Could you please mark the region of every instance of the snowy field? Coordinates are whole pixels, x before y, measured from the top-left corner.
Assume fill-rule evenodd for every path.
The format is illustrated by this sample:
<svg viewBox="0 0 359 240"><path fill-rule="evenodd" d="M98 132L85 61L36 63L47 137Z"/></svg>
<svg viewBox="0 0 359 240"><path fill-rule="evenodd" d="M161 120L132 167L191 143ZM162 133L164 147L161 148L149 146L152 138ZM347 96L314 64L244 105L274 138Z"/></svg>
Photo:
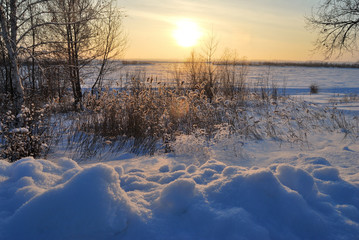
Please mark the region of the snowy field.
<svg viewBox="0 0 359 240"><path fill-rule="evenodd" d="M67 158L71 153L58 152L49 156L49 160L26 158L12 164L0 160L0 239L129 239L197 240L202 239L249 239L298 240L302 239L321 240L359 240L359 143L350 138L345 138L345 132L339 130L332 132L318 132L308 133L308 144L280 143L273 140L245 141L233 138L223 138L204 143L190 136L179 137L174 146L175 153L159 153L152 156L136 156L125 152L105 155L99 159L77 162ZM302 100L316 102L319 108L333 98L341 99L338 95L353 93L359 94L359 69L314 68L272 67L270 73L282 82L285 78L287 91ZM339 109L343 109L349 118L359 117L359 101L335 101ZM312 82L318 84L320 91L317 95L309 95L309 86ZM249 78L255 78L263 73L249 71Z"/></svg>
<svg viewBox="0 0 359 240"><path fill-rule="evenodd" d="M247 83L248 87L253 87L260 82L268 80L269 86L275 85L281 91L285 88L286 94L293 96L298 96L306 99L310 97L310 101L317 103L328 103L328 101L339 96L354 94L359 95L359 68L342 68L283 66L247 66L248 73L247 78ZM186 77L186 71L184 63L156 63L152 64L127 65L123 66L118 64L114 65L116 70L111 71L107 76L104 85L108 85L112 87L124 87L129 85L129 80L132 77L140 77L141 79L152 78L157 82L164 83L168 85L174 84L174 79L177 74L182 79ZM315 83L319 88L319 94L311 97L309 93L309 86ZM85 82L84 88L90 88L95 78L93 75L89 74ZM237 66L239 72L242 66Z"/></svg>
<svg viewBox="0 0 359 240"><path fill-rule="evenodd" d="M261 83L268 81L269 87L276 86L281 94L284 90L286 95L296 97L301 100L306 100L321 105L325 105L329 102L333 102L344 97L354 96L359 97L359 68L344 68L322 67L279 66L267 66L247 66L247 74L246 83L249 88L259 87ZM182 79L186 78L186 68L184 63L151 62L153 64L123 65L118 63L114 64L114 69L107 74L103 85L115 88L123 88L129 85L132 77L143 79L153 78L155 82L170 86L175 84L174 80L176 76ZM359 109L358 104L337 102L337 107L343 110L347 110L351 113L359 114ZM88 74L85 81L84 88L90 89L96 77L87 69ZM319 86L319 94L311 95L309 89L312 84ZM237 66L237 72L241 71L241 66Z"/></svg>

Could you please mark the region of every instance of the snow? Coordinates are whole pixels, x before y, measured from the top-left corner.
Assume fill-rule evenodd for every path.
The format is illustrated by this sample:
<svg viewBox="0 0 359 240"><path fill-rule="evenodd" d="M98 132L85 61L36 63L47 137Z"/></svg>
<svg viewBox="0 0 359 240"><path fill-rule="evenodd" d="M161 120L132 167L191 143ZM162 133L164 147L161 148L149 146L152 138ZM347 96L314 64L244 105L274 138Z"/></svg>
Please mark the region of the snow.
<svg viewBox="0 0 359 240"><path fill-rule="evenodd" d="M274 85L278 87L279 92L285 91L287 95L296 96L301 99L318 104L326 104L330 101L336 100L350 95L359 96L359 91L358 80L359 68L310 67L290 66L248 66L247 84L251 88L258 87L261 82L265 85L267 80L270 86ZM181 63L153 62L152 64L144 65L127 65L117 68L117 70L110 73L105 80L104 86L121 87L128 86L133 76L141 79L153 78L156 82L171 85L175 84L174 77L175 79L174 68L180 71L181 77L185 77L185 65ZM350 101L337 103L338 108L344 110L359 113L359 107L357 103ZM84 85L85 88L91 88L92 85L96 78L95 76L88 75ZM319 85L319 94L310 94L309 87L313 84ZM239 72L242 66L237 66Z"/></svg>
<svg viewBox="0 0 359 240"><path fill-rule="evenodd" d="M359 234L359 175L346 180L341 175L341 166L350 163L354 168L358 166L358 154L352 156L352 152L344 150L342 146L349 143L343 143L331 151L337 151L340 147L349 161L336 166L331 163L332 159L320 156L314 157L311 151L299 153L289 147L282 146L286 157L270 152L263 146L268 158L265 164L257 164L250 146L244 148L248 156L252 154L252 160L242 162L232 156L232 160L227 156L226 162L211 157L207 159L201 158L201 163L194 158L189 159L189 153L175 156L170 154L164 155L135 157L128 159L80 164L67 158L48 160L25 158L11 164L5 161L0 161L0 239L330 239L356 239ZM212 156L216 156L216 151L222 151L214 146L208 149ZM324 155L319 152L320 146L314 152L319 155ZM258 153L258 161L263 157ZM271 143L257 142L263 145Z"/></svg>
<svg viewBox="0 0 359 240"><path fill-rule="evenodd" d="M308 143L288 143L271 140L245 141L236 138L220 137L208 142L194 135L179 135L173 145L174 153L164 154L158 153L153 156L138 156L124 152L105 155L97 159L84 159L79 163L69 158L61 157L62 152L56 152L46 160L27 157L13 163L0 160L0 239L22 240L27 239L88 239L125 240L214 239L251 239L337 240L357 240L359 235L359 144L345 136L346 132L340 131L307 133ZM332 89L336 88L336 93L345 94L350 90L358 94L357 79L359 69L322 69L286 67L273 69L287 80L288 90L299 98L322 105L328 104L328 100L333 97ZM337 104L338 108L345 110L348 117L359 113L358 101ZM309 86L312 81L320 85L320 93L315 95L309 95ZM344 79L346 86L337 82L336 78ZM260 76L253 72L250 76L254 80ZM68 156L75 155L68 151ZM261 72L263 67L257 67Z"/></svg>
<svg viewBox="0 0 359 240"><path fill-rule="evenodd" d="M26 128L15 128L10 131L12 133L19 133L26 134L30 131Z"/></svg>
<svg viewBox="0 0 359 240"><path fill-rule="evenodd" d="M68 239L72 238L89 239L94 236L109 237L115 233L120 232L127 228L128 222L132 215L136 215L136 209L120 185L119 174L111 167L101 164L88 168L81 168L71 160L63 160L56 164L50 164L45 161L28 158L19 161L13 165L2 166L3 172L6 179L2 184L1 190L2 208L1 214L2 218L1 225L2 239Z"/></svg>

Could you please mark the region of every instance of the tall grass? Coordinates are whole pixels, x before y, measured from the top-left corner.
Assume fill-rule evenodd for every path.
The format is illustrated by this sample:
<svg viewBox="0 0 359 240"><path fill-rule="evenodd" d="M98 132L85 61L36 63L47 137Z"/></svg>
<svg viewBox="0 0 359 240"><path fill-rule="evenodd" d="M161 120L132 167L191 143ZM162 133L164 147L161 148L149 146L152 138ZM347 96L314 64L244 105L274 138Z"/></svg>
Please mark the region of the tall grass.
<svg viewBox="0 0 359 240"><path fill-rule="evenodd" d="M101 149L107 151L117 151L125 149L138 154L152 154L158 151L170 152L174 150L174 143L183 136L192 136L209 142L225 130L228 136L235 136L241 139L253 140L270 139L280 142L286 142L303 146L308 146L307 133L315 131L341 131L355 141L358 137L358 119L347 119L342 113L330 108L322 109L316 106L301 102L295 101L286 96L280 95L277 85L273 83L270 72L265 72L254 89L250 89L246 79L246 65L227 64L217 66L213 76L216 81L209 96L206 87L206 74L201 71L208 71L201 67L201 63L189 62L183 73L176 72L178 76L184 76L183 83L170 87L163 84L158 84L153 78L147 78L145 74L140 74L131 78L131 85L124 90L108 89L95 95L87 94L84 100L85 111L73 121L72 127L69 131L69 145L77 144L79 152L89 155L98 154Z"/></svg>

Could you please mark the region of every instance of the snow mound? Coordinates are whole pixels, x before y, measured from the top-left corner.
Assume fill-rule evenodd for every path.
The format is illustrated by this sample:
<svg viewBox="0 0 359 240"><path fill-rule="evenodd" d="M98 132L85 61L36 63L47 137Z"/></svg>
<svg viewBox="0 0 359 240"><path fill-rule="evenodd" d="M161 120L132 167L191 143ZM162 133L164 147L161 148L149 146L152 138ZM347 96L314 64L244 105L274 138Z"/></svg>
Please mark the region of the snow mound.
<svg viewBox="0 0 359 240"><path fill-rule="evenodd" d="M104 237L120 233L128 227L129 217L136 212L126 193L122 190L117 172L112 168L103 164L80 170L76 163L69 160L60 162L58 165L45 161L28 158L11 165L6 164L1 174L8 178L1 183L1 211L1 215L6 217L1 223L2 239L90 239L97 235ZM3 202L9 204L16 201L16 209L12 206L3 206ZM3 213L10 207L15 210ZM72 177L67 181L70 170ZM73 166L73 169L68 169L64 166ZM3 188L7 185L7 191Z"/></svg>
<svg viewBox="0 0 359 240"><path fill-rule="evenodd" d="M135 168L127 169L118 161L118 165L96 164L85 166L80 166L70 159L60 159L55 162L26 158L11 164L0 160L0 239L262 239L356 239L359 234L359 187L342 179L338 170L322 158L315 158L299 160L297 166L286 164L273 164L267 168L230 166L212 159L199 166L182 164L171 166L167 164L160 166L155 172Z"/></svg>

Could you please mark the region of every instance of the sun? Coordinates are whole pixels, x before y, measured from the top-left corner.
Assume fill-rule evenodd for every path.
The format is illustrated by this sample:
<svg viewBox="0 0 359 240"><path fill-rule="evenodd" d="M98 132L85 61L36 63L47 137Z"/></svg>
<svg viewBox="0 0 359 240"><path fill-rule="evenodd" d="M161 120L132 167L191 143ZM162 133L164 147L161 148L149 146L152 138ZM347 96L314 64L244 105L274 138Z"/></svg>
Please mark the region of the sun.
<svg viewBox="0 0 359 240"><path fill-rule="evenodd" d="M177 28L173 31L173 36L176 40L177 44L183 47L190 47L195 46L202 35L202 32L200 28L194 21L187 19L183 19L176 22L176 24Z"/></svg>

